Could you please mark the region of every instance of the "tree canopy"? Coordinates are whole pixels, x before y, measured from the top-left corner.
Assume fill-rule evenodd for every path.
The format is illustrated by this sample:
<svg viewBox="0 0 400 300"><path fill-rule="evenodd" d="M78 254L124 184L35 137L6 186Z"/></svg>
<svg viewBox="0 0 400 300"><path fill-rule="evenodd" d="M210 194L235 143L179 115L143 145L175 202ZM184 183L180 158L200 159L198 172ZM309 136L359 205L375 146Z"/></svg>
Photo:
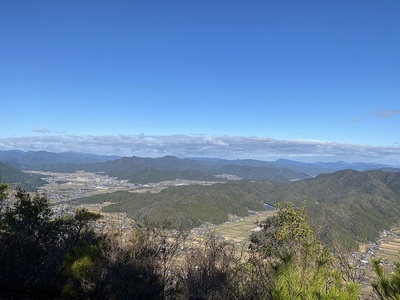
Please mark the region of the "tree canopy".
<svg viewBox="0 0 400 300"><path fill-rule="evenodd" d="M38 194L30 194L20 189L15 192L15 199L11 199L8 185L0 183L0 298L59 299L258 299L358 299L361 284L346 275L333 254L320 243L310 226L304 210L296 210L289 204L279 207L276 215L259 223L261 230L250 237L250 248L246 249L219 239L212 235L199 238L196 242L189 240L187 232L170 230L168 226L160 227L156 224L134 223L133 229L127 236L113 230L105 234L95 230L93 225L101 216L86 210L77 210L73 215L55 216L47 198ZM377 280L373 285L375 295L381 299L399 299L398 276L399 264L392 275L386 276L377 261L375 265Z"/></svg>

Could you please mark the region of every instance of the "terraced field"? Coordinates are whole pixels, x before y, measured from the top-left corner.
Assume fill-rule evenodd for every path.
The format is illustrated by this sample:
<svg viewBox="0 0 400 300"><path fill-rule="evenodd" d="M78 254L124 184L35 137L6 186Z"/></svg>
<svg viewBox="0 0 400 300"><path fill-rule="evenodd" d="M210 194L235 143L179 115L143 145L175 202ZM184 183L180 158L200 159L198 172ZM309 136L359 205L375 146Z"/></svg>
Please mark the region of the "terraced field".
<svg viewBox="0 0 400 300"><path fill-rule="evenodd" d="M381 237L380 242L379 249L376 254L376 258L381 258L386 261L391 262L393 262L399 260L400 246L400 227L397 227L393 229L385 236Z"/></svg>
<svg viewBox="0 0 400 300"><path fill-rule="evenodd" d="M274 215L277 212L273 211L265 211L257 214L258 215L253 215L233 220L235 221L226 222L215 227L213 231L216 236L220 236L228 240L238 243L242 243L247 240L253 229L258 228L256 224L257 222Z"/></svg>

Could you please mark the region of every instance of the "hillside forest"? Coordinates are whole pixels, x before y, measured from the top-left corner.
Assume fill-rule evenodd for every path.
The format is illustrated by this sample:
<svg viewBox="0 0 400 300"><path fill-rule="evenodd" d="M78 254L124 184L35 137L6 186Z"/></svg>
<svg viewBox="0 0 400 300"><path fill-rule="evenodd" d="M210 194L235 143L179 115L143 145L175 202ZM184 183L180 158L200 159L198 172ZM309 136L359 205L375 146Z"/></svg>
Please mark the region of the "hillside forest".
<svg viewBox="0 0 400 300"><path fill-rule="evenodd" d="M386 262L375 258L360 265L360 257L351 255L362 245L376 241L382 232L399 223L400 197L400 173L397 169L382 165L335 163L303 163L285 160L266 162L252 160L180 159L170 156L155 159L134 157L125 158L66 153L0 151L0 183L0 198L0 299L295 299L398 299L400 287L400 265L395 262L389 266ZM124 181L126 188L97 193L51 204L46 194L35 191L48 184L52 171L79 177L82 170L100 178L112 178L112 184ZM256 221L257 230L249 234L245 243L235 243L212 232L213 226L229 221L232 217L243 218L266 210L267 205L278 208L270 217ZM125 214L130 221L129 230L102 227L104 214ZM206 234L193 236L192 229L205 224L211 225ZM74 209L61 213L53 208L71 205ZM164 187L154 192L146 191L148 184ZM100 207L99 213L86 209L92 205ZM372 274L367 274L365 263L372 265ZM54 181L66 187L70 181ZM166 180L172 182L172 186L163 186ZM186 179L190 184L175 183Z"/></svg>
<svg viewBox="0 0 400 300"><path fill-rule="evenodd" d="M9 196L9 186L3 183L0 187L0 298L5 299L27 298L32 299L357 299L360 295L360 285L363 275L354 271L351 264L343 264L344 254L331 252L316 238L308 222L304 210L296 210L289 203L279 208L276 215L259 223L261 229L257 235L253 235L247 248L239 248L226 241L221 241L210 235L197 244L189 240L187 230L173 230L147 223L137 223L127 237L117 231L97 232L94 225L101 215L79 209L71 216L54 217L46 197L18 190L14 198ZM374 262L377 279L372 283L373 293L369 296L378 299L394 299L400 295L399 283L400 264L396 265L395 272L387 277L378 259Z"/></svg>

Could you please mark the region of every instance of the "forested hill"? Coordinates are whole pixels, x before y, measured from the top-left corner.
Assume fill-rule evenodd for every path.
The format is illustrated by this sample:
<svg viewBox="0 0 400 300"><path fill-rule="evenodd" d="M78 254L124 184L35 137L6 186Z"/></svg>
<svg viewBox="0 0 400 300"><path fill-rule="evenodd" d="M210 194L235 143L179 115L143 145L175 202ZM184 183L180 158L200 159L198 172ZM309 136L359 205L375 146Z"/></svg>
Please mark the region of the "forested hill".
<svg viewBox="0 0 400 300"><path fill-rule="evenodd" d="M54 163L32 164L25 163L25 168L42 171L65 172L75 172L81 170L92 172L101 172L107 175L122 179L126 179L133 183L144 183L180 179L214 181L222 181L227 179L219 176L228 174L237 179L252 180L269 180L277 182L285 182L291 180L309 178L308 174L277 166L268 162L252 160L236 160L232 161L228 160L210 161L205 160L201 161L193 159L182 159L172 156L166 156L158 158L143 158L134 156L99 162L85 163L81 163L71 160L67 163Z"/></svg>
<svg viewBox="0 0 400 300"><path fill-rule="evenodd" d="M228 214L248 215L248 210L258 210L263 209L263 203L273 204L291 202L298 207L304 206L314 227L324 242L331 245L337 239L342 246L350 247L355 246L357 241L362 242L375 240L382 229L387 229L400 220L400 173L381 171L363 171L346 170L328 174L322 174L314 178L287 183L255 182L240 182L225 184L217 184L210 187L196 186L186 186L169 188L157 194L136 194L125 192L120 192L81 199L82 202L101 202L108 201L116 203L105 208L106 211L125 211L132 217L146 216L155 220L165 218L177 220L180 225L196 226L205 222L219 223L228 220Z"/></svg>
<svg viewBox="0 0 400 300"><path fill-rule="evenodd" d="M72 152L55 153L46 151L27 151L11 150L9 151L0 151L0 161L19 169L38 170L46 170L56 166L65 164L68 165L77 165L89 163L101 162L120 158L116 156L106 156Z"/></svg>
<svg viewBox="0 0 400 300"><path fill-rule="evenodd" d="M150 182L166 180L159 176L160 173L168 180L179 178L186 179L208 180L215 181L222 179L216 176L227 174L235 176L238 178L248 180L268 180L280 182L284 182L296 179L301 179L309 177L308 175L288 169L274 166L273 164L266 162L246 160L238 161L224 161L214 162L198 161L190 159L182 159L172 156L167 156L159 158L153 158L127 157L112 161L87 166L88 170L104 171L108 175L115 176L122 179L127 179L133 182Z"/></svg>
<svg viewBox="0 0 400 300"><path fill-rule="evenodd" d="M41 179L40 176L32 174L28 174L0 162L0 183L8 183L12 185L10 186L17 187L21 187L28 191L35 191L38 187L47 183L47 182Z"/></svg>
<svg viewBox="0 0 400 300"><path fill-rule="evenodd" d="M305 205L312 223L320 230L321 238L331 244L335 238L346 242L350 245L357 241L363 242L375 240L382 229L388 229L395 223L400 221L400 173L379 170L359 172L352 170L345 170L330 174L322 174L314 178L281 185L276 185L265 190L265 202L272 203L289 201L299 206Z"/></svg>
<svg viewBox="0 0 400 300"><path fill-rule="evenodd" d="M153 222L162 222L166 221L171 222L172 227L180 227L181 226L190 228L198 226L207 222L218 224L227 221L230 214L241 216L247 216L250 210L257 211L261 211L265 209L263 199L264 197L262 193L256 189L254 183L234 182L229 183L221 183L208 186L203 186L199 185L170 187L158 193L133 193L122 191L107 194L91 196L86 198L81 199L77 202L88 203L115 202L103 209L107 212L127 212L128 216L135 219L140 218L148 219Z"/></svg>

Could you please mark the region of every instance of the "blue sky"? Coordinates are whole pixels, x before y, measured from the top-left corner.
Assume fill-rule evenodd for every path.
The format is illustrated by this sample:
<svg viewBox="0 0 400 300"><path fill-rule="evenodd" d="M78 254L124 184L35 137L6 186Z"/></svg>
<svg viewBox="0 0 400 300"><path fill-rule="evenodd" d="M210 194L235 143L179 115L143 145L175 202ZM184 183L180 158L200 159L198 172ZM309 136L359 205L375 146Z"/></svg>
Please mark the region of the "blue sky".
<svg viewBox="0 0 400 300"><path fill-rule="evenodd" d="M376 161L400 164L400 17L400 1L386 1L113 1L5 1L0 2L0 101L3 113L0 131L0 151L15 148L26 150L77 151L107 154L155 156L167 154L186 156L215 156L219 157L273 159L281 157L312 161L320 160Z"/></svg>

